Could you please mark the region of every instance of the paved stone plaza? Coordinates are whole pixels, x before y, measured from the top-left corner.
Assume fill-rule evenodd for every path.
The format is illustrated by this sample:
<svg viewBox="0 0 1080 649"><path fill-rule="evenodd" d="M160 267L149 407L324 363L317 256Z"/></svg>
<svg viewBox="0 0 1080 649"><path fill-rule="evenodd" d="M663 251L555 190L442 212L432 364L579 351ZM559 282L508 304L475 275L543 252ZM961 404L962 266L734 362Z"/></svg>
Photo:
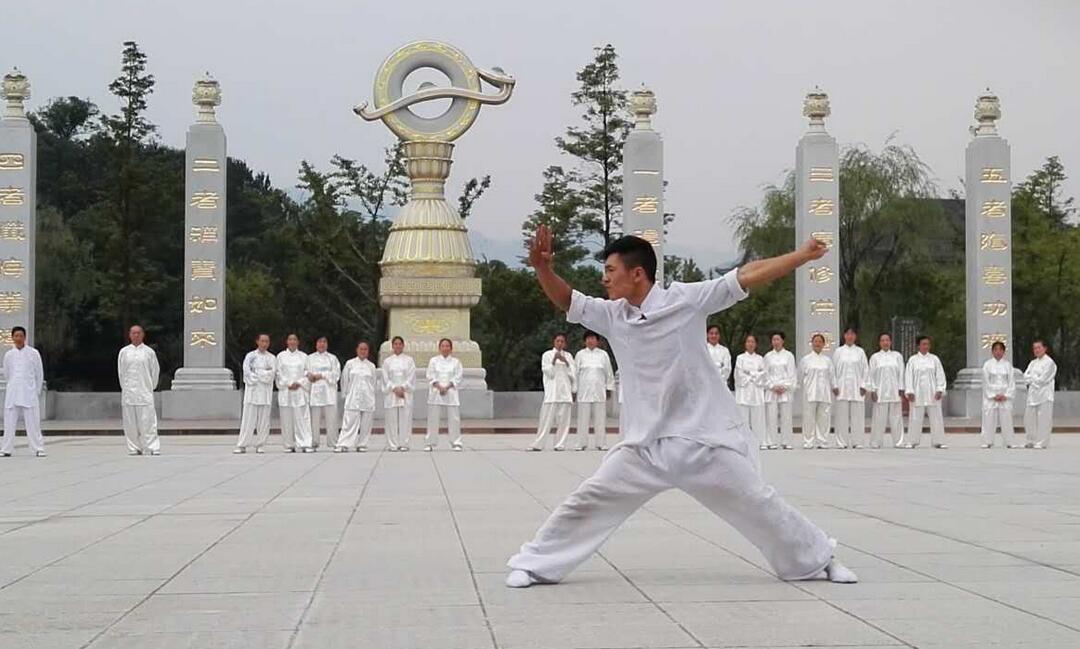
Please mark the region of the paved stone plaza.
<svg viewBox="0 0 1080 649"><path fill-rule="evenodd" d="M600 462L600 452L524 453L527 435L467 436L468 452L285 455L275 446L267 455L231 455L232 437L165 437L162 457L127 457L119 437L48 438L48 459L29 458L23 437L14 458L0 460L0 646L5 649L102 648L457 648L792 647L797 646L1074 648L1080 641L1080 434L1056 436L1049 451L980 450L975 435L952 435L948 451L790 451L765 454L766 471L778 488L841 541L843 558L862 578L861 584L781 583L773 578L754 549L691 499L675 491L660 496L630 520L596 556L563 584L516 591L503 587L504 562L560 499Z"/></svg>

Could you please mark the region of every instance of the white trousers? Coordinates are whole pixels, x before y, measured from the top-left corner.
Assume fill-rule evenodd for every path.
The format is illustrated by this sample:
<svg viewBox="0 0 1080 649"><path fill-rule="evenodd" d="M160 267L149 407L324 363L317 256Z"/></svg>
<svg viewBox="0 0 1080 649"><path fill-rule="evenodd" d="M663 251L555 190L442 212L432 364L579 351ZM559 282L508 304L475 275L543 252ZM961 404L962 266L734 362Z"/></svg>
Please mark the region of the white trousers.
<svg viewBox="0 0 1080 649"><path fill-rule="evenodd" d="M543 448L543 441L553 424L557 426L557 440L555 444L555 448L562 448L565 444L571 425L571 409L572 405L570 402L544 403L541 408L537 435L530 447Z"/></svg>
<svg viewBox="0 0 1080 649"><path fill-rule="evenodd" d="M894 446L902 444L904 433L902 410L902 402L892 402L886 403L874 402L872 406L872 419L870 439L870 446L876 448L882 447L885 429L888 424Z"/></svg>
<svg viewBox="0 0 1080 649"><path fill-rule="evenodd" d="M804 401L804 406L802 420L804 446L821 445L827 444L827 438L830 426L831 402L809 401Z"/></svg>
<svg viewBox="0 0 1080 649"><path fill-rule="evenodd" d="M767 402L765 406L766 412L766 431L765 436L767 444L780 445L791 445L793 440L792 405L790 400L786 402Z"/></svg>
<svg viewBox="0 0 1080 649"><path fill-rule="evenodd" d="M590 427L593 430L597 448L605 448L607 428L606 417L606 402L577 402L577 447L583 449L588 447Z"/></svg>
<svg viewBox="0 0 1080 649"><path fill-rule="evenodd" d="M760 550L780 578L792 580L814 577L821 572L832 556L834 544L825 533L780 497L771 486L764 483L748 457L725 447L710 447L690 439L671 437L663 438L641 447L621 446L608 454L596 472L579 486L549 517L530 542L508 561L509 568L529 571L546 580L559 581L598 550L619 525L654 496L670 488L678 488L693 497L736 529Z"/></svg>
<svg viewBox="0 0 1080 649"><path fill-rule="evenodd" d="M1003 444L1007 447L1015 445L1015 440L1013 420L1013 411L1011 407L1005 408L984 408L982 412L981 429L981 444L993 445L996 431L1000 426Z"/></svg>
<svg viewBox="0 0 1080 649"><path fill-rule="evenodd" d="M931 443L935 445L944 444L946 440L941 402L939 401L933 405L927 406L911 406L907 440L912 446L918 446L922 438L924 413L929 417L931 437Z"/></svg>
<svg viewBox="0 0 1080 649"><path fill-rule="evenodd" d="M336 447L349 449L359 447L366 448L370 438L374 417L374 411L366 411L346 409L343 415L342 426L336 440ZM386 435L388 444L391 436Z"/></svg>
<svg viewBox="0 0 1080 649"><path fill-rule="evenodd" d="M1053 408L1053 402L1045 402L1035 406L1029 405L1025 409L1024 420L1025 436L1028 443L1036 444L1042 447L1048 447L1052 430Z"/></svg>
<svg viewBox="0 0 1080 649"><path fill-rule="evenodd" d="M0 452L11 454L14 448L17 423L20 416L22 417L26 431L30 449L33 453L44 451L44 442L41 430L39 409L36 405L31 407L13 406L5 409L4 416L4 430L2 442L0 442Z"/></svg>
<svg viewBox="0 0 1080 649"><path fill-rule="evenodd" d="M122 410L122 423L127 445L129 451L151 452L160 450L160 442L158 436L158 425L156 411L154 405L123 405Z"/></svg>
<svg viewBox="0 0 1080 649"><path fill-rule="evenodd" d="M240 448L245 448L253 443L256 449L264 447L269 436L271 405L263 405L244 403L243 406L238 439L236 446Z"/></svg>
<svg viewBox="0 0 1080 649"><path fill-rule="evenodd" d="M462 439L460 419L460 406L428 404L427 423L427 430L425 440L426 445L434 447L438 445L438 437L440 426L441 411L445 412L445 417L447 421L447 427L451 445L457 445L462 443Z"/></svg>
<svg viewBox="0 0 1080 649"><path fill-rule="evenodd" d="M842 446L862 446L865 442L866 433L865 424L865 405L864 401L838 400L833 404L834 422L834 427L838 443Z"/></svg>
<svg viewBox="0 0 1080 649"><path fill-rule="evenodd" d="M744 422L748 425L753 432L755 438L760 446L765 446L772 443L766 427L766 409L765 404L757 406L737 405L737 409Z"/></svg>
<svg viewBox="0 0 1080 649"><path fill-rule="evenodd" d="M337 446L340 425L337 404L324 406L309 406L311 420L312 444L314 448L319 448L321 428L325 426L327 446L331 448Z"/></svg>
<svg viewBox="0 0 1080 649"><path fill-rule="evenodd" d="M312 448L311 420L308 405L302 406L279 406L279 414L281 426L283 444L286 449L301 448Z"/></svg>
<svg viewBox="0 0 1080 649"><path fill-rule="evenodd" d="M412 406L410 405L386 408L384 412L384 430L387 437L388 446L392 448L409 448L412 431Z"/></svg>

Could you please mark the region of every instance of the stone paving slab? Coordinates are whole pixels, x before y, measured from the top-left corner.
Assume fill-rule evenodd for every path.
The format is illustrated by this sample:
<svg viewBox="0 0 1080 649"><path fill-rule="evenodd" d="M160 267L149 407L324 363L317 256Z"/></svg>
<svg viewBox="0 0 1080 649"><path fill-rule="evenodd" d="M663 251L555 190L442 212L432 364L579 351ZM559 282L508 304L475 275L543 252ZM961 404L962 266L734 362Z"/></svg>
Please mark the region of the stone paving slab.
<svg viewBox="0 0 1080 649"><path fill-rule="evenodd" d="M32 458L20 436L15 457L0 459L0 646L4 649L239 648L572 649L771 647L1076 648L1080 639L1080 436L1060 435L1049 450L981 450L973 435L952 435L949 449L765 452L763 470L778 490L840 540L842 557L863 579L859 585L777 581L753 546L679 491L663 493L627 521L602 550L560 585L510 591L502 585L505 561L559 501L601 462L602 453L524 453L520 434L468 436L466 453L285 454L276 446L264 455L231 455L231 439L222 435L168 437L161 457L126 457L122 440L105 437L49 437L49 458Z"/></svg>

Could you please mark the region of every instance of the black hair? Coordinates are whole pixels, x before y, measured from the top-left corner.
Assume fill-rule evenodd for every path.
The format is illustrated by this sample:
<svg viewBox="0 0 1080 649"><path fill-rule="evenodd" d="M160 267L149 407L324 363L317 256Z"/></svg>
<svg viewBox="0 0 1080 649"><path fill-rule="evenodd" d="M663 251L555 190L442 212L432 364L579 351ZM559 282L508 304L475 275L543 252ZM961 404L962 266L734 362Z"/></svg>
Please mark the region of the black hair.
<svg viewBox="0 0 1080 649"><path fill-rule="evenodd" d="M391 342L392 344L398 341L399 341L403 344L405 343L404 339L400 336L396 335L392 337Z"/></svg>
<svg viewBox="0 0 1080 649"><path fill-rule="evenodd" d="M858 328L852 325L849 325L841 332L846 334L849 331L856 334L857 336L859 332Z"/></svg>
<svg viewBox="0 0 1080 649"><path fill-rule="evenodd" d="M998 348L999 346L1003 352L1006 348L1005 343L999 340L998 341L994 341L991 346L991 350Z"/></svg>
<svg viewBox="0 0 1080 649"><path fill-rule="evenodd" d="M356 347L358 347L362 344L367 346L369 350L371 349L371 345L365 340L360 340L356 342Z"/></svg>
<svg viewBox="0 0 1080 649"><path fill-rule="evenodd" d="M568 336L567 336L566 332L560 331L554 334L552 338L553 341L561 336L564 340L568 340Z"/></svg>
<svg viewBox="0 0 1080 649"><path fill-rule="evenodd" d="M320 335L316 337L314 342L316 343L320 340L326 340L328 344L328 337L324 335Z"/></svg>
<svg viewBox="0 0 1080 649"><path fill-rule="evenodd" d="M752 333L749 333L744 336L744 345L747 339L753 338L756 344L758 340L756 335Z"/></svg>
<svg viewBox="0 0 1080 649"><path fill-rule="evenodd" d="M885 331L880 333L879 332L878 339L880 342L881 337L886 336L890 337L890 341L892 340L892 336L890 332Z"/></svg>
<svg viewBox="0 0 1080 649"><path fill-rule="evenodd" d="M707 333L713 331L711 330L716 329L720 334L721 329L719 325L715 324L711 324L713 325L708 325L706 329Z"/></svg>
<svg viewBox="0 0 1080 649"><path fill-rule="evenodd" d="M613 254L618 254L622 262L627 269L642 267L649 281L655 284L656 278L657 260L655 251L652 245L644 239L633 235L627 235L614 240L605 247L602 255L605 260Z"/></svg>
<svg viewBox="0 0 1080 649"><path fill-rule="evenodd" d="M924 340L931 342L932 342L932 338L930 336L926 335L921 335L917 336L916 341L917 345L921 345L921 342Z"/></svg>
<svg viewBox="0 0 1080 649"><path fill-rule="evenodd" d="M22 332L25 336L27 332L25 328L21 326L14 326L11 330L11 335L13 336L18 332Z"/></svg>
<svg viewBox="0 0 1080 649"><path fill-rule="evenodd" d="M590 330L586 330L583 335L582 341L587 341L589 337L594 337L599 341L600 337L598 333Z"/></svg>
<svg viewBox="0 0 1080 649"><path fill-rule="evenodd" d="M786 341L786 337L784 332L780 330L774 330L770 335L770 339L774 336L779 336L781 339Z"/></svg>
<svg viewBox="0 0 1080 649"><path fill-rule="evenodd" d="M814 333L811 338L811 342L812 342L818 338L822 339L822 343L827 343L826 339L824 335L820 333Z"/></svg>
<svg viewBox="0 0 1080 649"><path fill-rule="evenodd" d="M447 342L453 349L453 342L448 338L441 338L438 342L438 346L441 347L442 342Z"/></svg>

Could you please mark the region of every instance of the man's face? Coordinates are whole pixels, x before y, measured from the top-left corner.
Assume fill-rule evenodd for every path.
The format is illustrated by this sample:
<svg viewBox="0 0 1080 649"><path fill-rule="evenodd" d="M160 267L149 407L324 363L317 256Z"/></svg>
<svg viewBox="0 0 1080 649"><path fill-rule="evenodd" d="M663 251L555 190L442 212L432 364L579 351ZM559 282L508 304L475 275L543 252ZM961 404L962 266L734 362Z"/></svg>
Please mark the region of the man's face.
<svg viewBox="0 0 1080 649"><path fill-rule="evenodd" d="M1002 346L998 345L994 345L992 348L992 354L995 359L1000 360L1004 357L1005 350Z"/></svg>
<svg viewBox="0 0 1080 649"><path fill-rule="evenodd" d="M439 343L439 351L442 356L449 356L452 351L452 345L448 340L444 340Z"/></svg>
<svg viewBox="0 0 1080 649"><path fill-rule="evenodd" d="M263 334L258 336L256 343L257 343L257 348L261 351L266 351L269 347L270 343L270 339L268 335Z"/></svg>
<svg viewBox="0 0 1080 649"><path fill-rule="evenodd" d="M369 347L367 343L361 343L358 344L356 351L357 357L361 359L367 359L369 354Z"/></svg>
<svg viewBox="0 0 1080 649"><path fill-rule="evenodd" d="M642 282L646 281L643 267L637 267L629 270L623 263L620 255L616 253L607 257L604 266L604 273L602 282L611 300L631 297L634 293L635 288Z"/></svg>
<svg viewBox="0 0 1080 649"><path fill-rule="evenodd" d="M24 347L26 340L26 333L20 330L12 333L12 339L15 347L20 349Z"/></svg>
<svg viewBox="0 0 1080 649"><path fill-rule="evenodd" d="M328 342L326 338L319 338L316 342L316 350L319 352L326 352L328 347Z"/></svg>
<svg viewBox="0 0 1080 649"><path fill-rule="evenodd" d="M295 351L298 349L299 341L298 337L294 334L290 334L287 338L287 348L291 351Z"/></svg>
<svg viewBox="0 0 1080 649"><path fill-rule="evenodd" d="M142 344L145 336L143 329L139 326L132 326L129 332L129 337L131 344L136 345L136 346Z"/></svg>
<svg viewBox="0 0 1080 649"><path fill-rule="evenodd" d="M585 340L585 344L588 349L595 349L598 345L598 338L595 336L588 336Z"/></svg>
<svg viewBox="0 0 1080 649"><path fill-rule="evenodd" d="M929 339L924 339L919 342L919 351L924 354L929 353L931 347L931 343Z"/></svg>
<svg viewBox="0 0 1080 649"><path fill-rule="evenodd" d="M824 338L820 336L816 336L812 338L811 345L813 351L820 354L823 351L825 343Z"/></svg>
<svg viewBox="0 0 1080 649"><path fill-rule="evenodd" d="M404 344L403 340L399 339L392 340L392 350L394 354L401 354L404 349Z"/></svg>
<svg viewBox="0 0 1080 649"><path fill-rule="evenodd" d="M1033 352L1036 357L1040 358L1045 355L1046 351L1046 347L1040 342L1034 342L1033 345Z"/></svg>
<svg viewBox="0 0 1080 649"><path fill-rule="evenodd" d="M555 337L553 342L554 348L561 351L565 349L566 345L566 340L564 336L560 335Z"/></svg>
<svg viewBox="0 0 1080 649"><path fill-rule="evenodd" d="M718 328L710 328L707 333L707 339L708 343L712 345L716 345L720 343L720 333Z"/></svg>

